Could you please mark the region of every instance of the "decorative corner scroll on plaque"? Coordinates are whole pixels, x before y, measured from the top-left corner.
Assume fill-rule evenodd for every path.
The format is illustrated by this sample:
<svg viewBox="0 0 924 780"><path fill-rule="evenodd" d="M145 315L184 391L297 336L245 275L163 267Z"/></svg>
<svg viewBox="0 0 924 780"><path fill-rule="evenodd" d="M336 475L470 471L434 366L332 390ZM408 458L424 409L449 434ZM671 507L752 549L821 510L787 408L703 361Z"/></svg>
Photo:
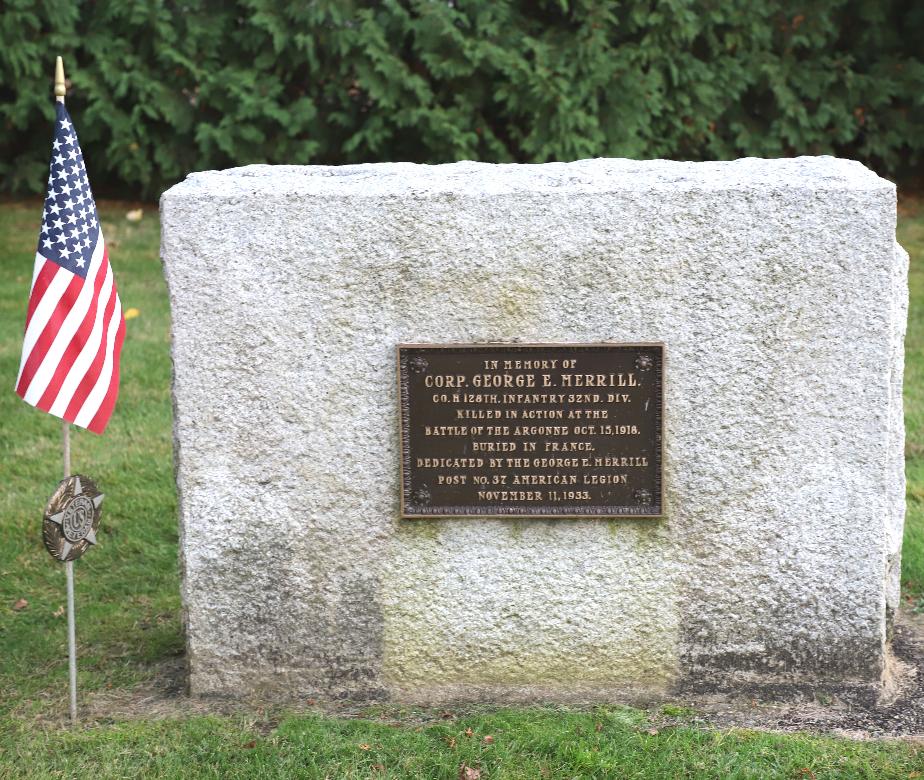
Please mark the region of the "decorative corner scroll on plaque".
<svg viewBox="0 0 924 780"><path fill-rule="evenodd" d="M663 344L407 344L398 346L402 464L401 514L407 518L443 516L572 517L657 517L662 515Z"/></svg>

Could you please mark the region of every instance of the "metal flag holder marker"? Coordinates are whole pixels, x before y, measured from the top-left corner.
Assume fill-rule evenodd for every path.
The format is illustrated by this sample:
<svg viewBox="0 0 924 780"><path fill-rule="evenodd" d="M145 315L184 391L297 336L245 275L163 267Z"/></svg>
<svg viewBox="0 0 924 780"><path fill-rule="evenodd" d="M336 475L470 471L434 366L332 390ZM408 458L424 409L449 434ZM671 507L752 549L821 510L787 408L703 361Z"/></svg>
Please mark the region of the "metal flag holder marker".
<svg viewBox="0 0 924 780"><path fill-rule="evenodd" d="M70 425L66 420L63 424L63 465L64 477L46 504L43 525L43 542L54 559L65 562L67 590L68 645L70 692L70 718L75 724L77 719L76 702L76 651L74 585L74 561L96 543L96 535L101 517L101 506L104 496L96 487L95 482L90 477L70 474Z"/></svg>
<svg viewBox="0 0 924 780"><path fill-rule="evenodd" d="M67 600L70 718L73 724L77 722L76 685L76 643L74 587L74 561L96 543L96 537L101 517L101 506L104 496L96 487L94 480L85 475L70 475L70 424L65 421L63 425L63 465L64 477L46 504L43 523L43 540L47 550L55 559L64 562L67 588Z"/></svg>

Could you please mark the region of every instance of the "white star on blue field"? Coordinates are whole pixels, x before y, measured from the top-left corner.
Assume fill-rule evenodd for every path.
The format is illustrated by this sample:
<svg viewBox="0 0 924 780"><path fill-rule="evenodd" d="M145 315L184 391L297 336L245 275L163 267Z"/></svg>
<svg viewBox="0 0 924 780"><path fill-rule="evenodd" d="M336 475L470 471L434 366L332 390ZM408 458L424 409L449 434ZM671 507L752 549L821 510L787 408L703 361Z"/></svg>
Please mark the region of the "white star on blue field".
<svg viewBox="0 0 924 780"><path fill-rule="evenodd" d="M57 101L55 132L48 187L37 254L86 279L94 248L99 237L98 217L77 137L69 115L63 103Z"/></svg>

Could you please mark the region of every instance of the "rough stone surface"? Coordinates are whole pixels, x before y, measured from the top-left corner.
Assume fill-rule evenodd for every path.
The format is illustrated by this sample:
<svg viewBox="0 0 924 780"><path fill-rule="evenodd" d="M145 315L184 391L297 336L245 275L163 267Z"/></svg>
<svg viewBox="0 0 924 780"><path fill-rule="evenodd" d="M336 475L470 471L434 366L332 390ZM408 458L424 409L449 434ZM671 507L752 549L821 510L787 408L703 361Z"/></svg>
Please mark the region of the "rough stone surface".
<svg viewBox="0 0 924 780"><path fill-rule="evenodd" d="M280 698L393 698L409 701L639 698L699 687L876 686L887 669L889 619L896 602L904 501L901 393L907 257L895 243L895 188L859 164L829 157L708 163L608 160L527 166L463 163L441 166L253 167L192 175L162 196L163 256L172 303L176 450L190 686L193 693ZM665 438L666 517L662 520L398 519L398 411L394 345L400 342L482 341L662 341L667 344Z"/></svg>

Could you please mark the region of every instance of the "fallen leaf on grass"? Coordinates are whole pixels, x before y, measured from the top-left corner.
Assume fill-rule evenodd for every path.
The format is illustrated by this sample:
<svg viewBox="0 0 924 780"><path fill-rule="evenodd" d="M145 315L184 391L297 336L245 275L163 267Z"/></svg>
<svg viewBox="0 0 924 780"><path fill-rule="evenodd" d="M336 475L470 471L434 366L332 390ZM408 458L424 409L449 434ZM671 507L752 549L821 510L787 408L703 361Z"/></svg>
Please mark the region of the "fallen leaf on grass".
<svg viewBox="0 0 924 780"><path fill-rule="evenodd" d="M456 740L454 737L448 736L450 737L446 737L446 742L447 740L448 747L452 749L456 747Z"/></svg>
<svg viewBox="0 0 924 780"><path fill-rule="evenodd" d="M440 717L443 719L450 720L455 718L455 716L452 712L448 711L445 711L441 713Z"/></svg>
<svg viewBox="0 0 924 780"><path fill-rule="evenodd" d="M256 741L252 740L251 741L243 745L243 748L248 749L252 749L256 747Z"/></svg>
<svg viewBox="0 0 924 780"><path fill-rule="evenodd" d="M12 610L16 611L20 611L28 606L28 602L25 598L21 598L13 604Z"/></svg>
<svg viewBox="0 0 924 780"><path fill-rule="evenodd" d="M367 751L371 749L369 744L364 743L359 745L359 749L365 751Z"/></svg>
<svg viewBox="0 0 924 780"><path fill-rule="evenodd" d="M486 735L483 740L484 743L489 745L494 743L494 737L490 735Z"/></svg>
<svg viewBox="0 0 924 780"><path fill-rule="evenodd" d="M653 736L658 735L659 731L655 728L649 728L646 733Z"/></svg>
<svg viewBox="0 0 924 780"><path fill-rule="evenodd" d="M595 725L595 732L600 733L598 732L602 732L603 728L603 724L601 722L597 722Z"/></svg>
<svg viewBox="0 0 924 780"><path fill-rule="evenodd" d="M465 736L469 737L473 736L474 731L470 727L465 730Z"/></svg>
<svg viewBox="0 0 924 780"><path fill-rule="evenodd" d="M133 307L126 310L124 314L124 320L130 320L136 318L141 315L139 309Z"/></svg>
<svg viewBox="0 0 924 780"><path fill-rule="evenodd" d="M816 780L816 775L811 769L807 768L803 768L799 770L800 776L807 777L811 780Z"/></svg>
<svg viewBox="0 0 924 780"><path fill-rule="evenodd" d="M65 607L61 604L53 613L54 618L55 617L61 617L63 616L65 611Z"/></svg>
<svg viewBox="0 0 924 780"><path fill-rule="evenodd" d="M478 769L470 767L463 763L460 767L458 776L458 780L480 780L481 776L481 771Z"/></svg>
<svg viewBox="0 0 924 780"><path fill-rule="evenodd" d="M139 208L137 209L131 210L126 213L126 219L131 222L138 222L142 220L143 214L143 209Z"/></svg>

